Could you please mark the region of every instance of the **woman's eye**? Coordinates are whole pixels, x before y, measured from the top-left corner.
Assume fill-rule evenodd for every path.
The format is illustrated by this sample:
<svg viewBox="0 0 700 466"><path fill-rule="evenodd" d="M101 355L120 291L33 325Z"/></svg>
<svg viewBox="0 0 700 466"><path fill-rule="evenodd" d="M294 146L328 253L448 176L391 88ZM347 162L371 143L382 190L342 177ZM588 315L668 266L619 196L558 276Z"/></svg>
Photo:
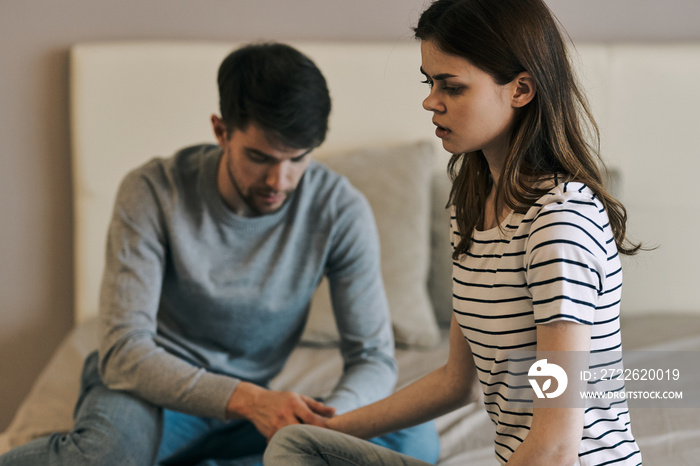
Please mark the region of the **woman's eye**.
<svg viewBox="0 0 700 466"><path fill-rule="evenodd" d="M449 95L452 96L457 95L461 92L461 88L459 87L458 87L445 86L441 88Z"/></svg>
<svg viewBox="0 0 700 466"><path fill-rule="evenodd" d="M455 96L460 94L463 88L454 86L440 85L440 89L450 96ZM432 89L435 83L431 80L427 79L422 81L421 82L421 83L426 84Z"/></svg>

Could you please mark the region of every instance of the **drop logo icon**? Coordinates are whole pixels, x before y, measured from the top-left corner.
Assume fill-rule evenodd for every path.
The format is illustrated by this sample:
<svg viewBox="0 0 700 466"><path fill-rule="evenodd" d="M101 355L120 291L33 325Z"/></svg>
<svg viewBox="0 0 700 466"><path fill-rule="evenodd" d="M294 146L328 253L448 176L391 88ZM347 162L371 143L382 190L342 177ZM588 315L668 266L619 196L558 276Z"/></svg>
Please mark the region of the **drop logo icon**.
<svg viewBox="0 0 700 466"><path fill-rule="evenodd" d="M566 389L568 382L568 378L565 371L559 366L552 363L548 363L547 359L540 359L533 364L528 371L529 381L535 392L537 398L555 398L561 395ZM550 392L549 390L552 388L552 379L556 380L557 384L556 389ZM539 385L538 380L532 377L537 377L542 378L547 377L543 382L542 386Z"/></svg>

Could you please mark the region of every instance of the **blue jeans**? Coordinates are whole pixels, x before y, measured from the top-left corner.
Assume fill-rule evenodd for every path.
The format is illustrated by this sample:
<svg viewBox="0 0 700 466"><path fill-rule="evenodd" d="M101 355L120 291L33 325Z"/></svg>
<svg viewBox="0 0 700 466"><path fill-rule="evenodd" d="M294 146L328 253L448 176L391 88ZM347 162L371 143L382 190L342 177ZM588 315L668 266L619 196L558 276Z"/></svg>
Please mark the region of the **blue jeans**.
<svg viewBox="0 0 700 466"><path fill-rule="evenodd" d="M205 466L260 465L267 441L249 421L224 421L193 416L162 409L127 393L108 389L101 381L97 368L97 354L93 353L86 360L82 376L81 393L74 413L75 423L72 432L43 437L16 448L0 457L0 466L77 466L88 465L111 466L194 465ZM432 462L436 461L439 449L437 435L433 423L420 426L373 440L391 448L424 458Z"/></svg>

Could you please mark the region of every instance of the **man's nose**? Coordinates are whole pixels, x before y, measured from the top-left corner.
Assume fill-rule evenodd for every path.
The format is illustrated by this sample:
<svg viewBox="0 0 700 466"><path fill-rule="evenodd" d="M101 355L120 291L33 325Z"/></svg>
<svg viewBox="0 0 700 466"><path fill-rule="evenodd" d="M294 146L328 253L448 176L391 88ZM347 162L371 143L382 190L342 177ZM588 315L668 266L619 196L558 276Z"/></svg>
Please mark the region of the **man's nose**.
<svg viewBox="0 0 700 466"><path fill-rule="evenodd" d="M265 181L267 186L272 189L276 191L284 191L286 187L287 164L283 161L284 162L279 162L272 165L267 172Z"/></svg>

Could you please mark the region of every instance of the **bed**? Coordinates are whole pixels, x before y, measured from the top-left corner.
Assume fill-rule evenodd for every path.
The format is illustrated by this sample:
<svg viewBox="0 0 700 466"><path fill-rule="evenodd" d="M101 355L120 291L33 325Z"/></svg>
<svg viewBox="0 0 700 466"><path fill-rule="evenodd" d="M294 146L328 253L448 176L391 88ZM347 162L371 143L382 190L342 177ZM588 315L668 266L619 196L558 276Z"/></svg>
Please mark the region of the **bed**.
<svg viewBox="0 0 700 466"><path fill-rule="evenodd" d="M451 313L451 266L445 205L449 188L445 170L447 157L434 136L429 114L420 107L426 91L421 82L419 45L410 41L348 43L293 43L315 60L327 78L333 99L329 138L315 157L349 178L368 198L375 214L382 243L382 264L394 326L401 387L444 363L447 355L447 327ZM118 181L131 168L154 156L165 156L186 145L213 141L208 117L217 111L216 70L222 58L238 44L202 42L81 43L71 49L70 84L75 226L75 328L62 343L22 403L8 429L0 435L0 453L45 433L70 429L83 357L96 347L95 320L107 222ZM335 345L337 339L326 286L322 283L314 298L302 345L296 350L282 373L273 382L273 387L321 397L331 389L341 372L341 360ZM623 114L620 105L635 88L616 86L623 64L668 56L668 49L649 46L647 50L615 44L578 44L576 64L604 132L639 116ZM633 429L647 464L696 464L700 453L700 405L686 409L644 408L632 409ZM635 294L627 293L632 304L623 308L623 340L626 350L700 351L700 314L684 308L662 313L635 311ZM494 429L478 402L437 419L441 442L440 465L497 465L492 446ZM681 60L700 62L700 46L683 46ZM626 286L634 291L642 285L639 268L626 276ZM613 163L613 181L629 171L622 155ZM394 233L398 221L402 235ZM394 227L392 241L385 240Z"/></svg>

